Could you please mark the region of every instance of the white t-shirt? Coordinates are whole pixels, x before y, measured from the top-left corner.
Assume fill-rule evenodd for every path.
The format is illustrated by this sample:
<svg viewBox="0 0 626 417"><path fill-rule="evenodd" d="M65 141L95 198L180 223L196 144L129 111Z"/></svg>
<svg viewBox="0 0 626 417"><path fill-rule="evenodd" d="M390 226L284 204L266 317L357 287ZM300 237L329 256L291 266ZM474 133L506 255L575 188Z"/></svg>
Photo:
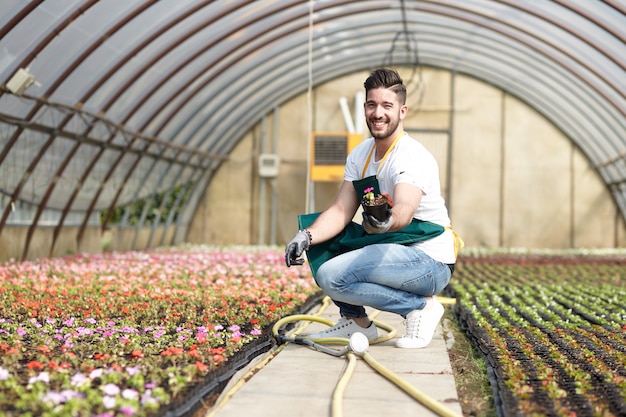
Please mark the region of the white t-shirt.
<svg viewBox="0 0 626 417"><path fill-rule="evenodd" d="M441 195L438 164L432 154L420 143L405 133L398 141L386 159L375 162L376 156L374 151L364 176L361 175L373 145L374 139L370 138L365 140L360 144L348 155L344 175L345 181L354 181L377 174L381 193L388 193L394 199L393 191L396 184L401 183L411 184L421 189L423 194L419 206L414 214L413 218L434 223L446 227L450 226L450 221L444 199ZM444 263L450 264L455 262L454 245L454 238L451 230L446 230L443 234L431 239L414 244L434 259Z"/></svg>

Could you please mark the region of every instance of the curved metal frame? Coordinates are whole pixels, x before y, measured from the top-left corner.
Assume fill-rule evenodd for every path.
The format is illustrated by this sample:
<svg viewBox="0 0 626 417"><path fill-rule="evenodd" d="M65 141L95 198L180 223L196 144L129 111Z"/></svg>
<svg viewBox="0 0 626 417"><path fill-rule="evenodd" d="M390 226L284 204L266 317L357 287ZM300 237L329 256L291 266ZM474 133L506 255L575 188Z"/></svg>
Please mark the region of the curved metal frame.
<svg viewBox="0 0 626 417"><path fill-rule="evenodd" d="M58 137L72 140L36 199L38 207L27 233L23 256L27 254L33 235L45 210L53 207L54 193L69 193L54 231L51 252L71 210L85 213L77 237L81 241L93 211L108 210L103 229L116 205L154 195L176 185L195 186L194 194L179 205L190 203L175 226L168 217L166 229L174 225L177 235L184 235L185 223L216 169L246 133L271 109L307 90L309 0L264 0L256 2L195 1L164 16L161 23L125 43L118 59L95 75L83 93L77 92L73 102L55 95L61 85L69 83L87 59L107 52L105 46L115 36L129 36L124 29L132 22L139 22L153 10L165 10L164 3L153 0L134 0L128 12L115 21L103 22L100 34L91 38L73 60L54 63L58 73L40 94L29 91L16 111L10 104L13 98L6 88L0 88L0 123L13 126L0 151L0 174L16 143L34 133L42 143L15 184L0 184L10 199L0 218L0 234L7 223L13 203L24 198L23 191ZM626 218L626 93L623 81L626 77L626 6L611 0L590 5L568 0L529 2L510 0L410 0L378 1L332 0L314 5L313 76L315 86L341 75L372 68L372 62L382 62L400 27L416 35L420 64L467 74L490 83L533 106L572 139L593 164ZM104 3L93 0L76 1L76 5L45 31L22 57L0 71L5 83L18 68L41 67L36 58L59 40L59 34ZM14 9L0 30L0 47L46 3L39 0ZM73 190L61 189L58 184L67 170L78 162L84 169ZM87 204L77 204L83 183L98 178ZM119 154L99 177L93 177L94 170L110 158L110 149ZM81 146L93 146L90 161L79 161ZM60 120L45 116L46 109L62 109ZM150 50L140 65L127 65L145 50ZM331 54L338 56L359 50L348 59L324 59ZM166 60L175 53L186 58L169 65ZM71 129L76 117L82 117L80 133ZM407 58L395 65L415 65ZM581 26L567 20L575 14ZM202 41L215 28L216 37Z"/></svg>

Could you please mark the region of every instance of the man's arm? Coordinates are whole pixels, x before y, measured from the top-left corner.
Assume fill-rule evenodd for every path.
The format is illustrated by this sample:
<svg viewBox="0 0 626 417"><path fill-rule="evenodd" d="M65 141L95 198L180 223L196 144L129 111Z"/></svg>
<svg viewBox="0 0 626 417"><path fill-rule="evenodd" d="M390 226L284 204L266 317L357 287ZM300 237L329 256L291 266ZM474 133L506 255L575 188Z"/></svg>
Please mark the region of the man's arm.
<svg viewBox="0 0 626 417"><path fill-rule="evenodd" d="M395 231L401 229L409 224L412 220L413 216L421 201L422 193L421 189L411 184L400 183L395 186L394 191L392 214L392 224L389 231Z"/></svg>
<svg viewBox="0 0 626 417"><path fill-rule="evenodd" d="M320 214L311 226L306 229L310 232L312 239L312 244L317 244L330 239L340 233L353 218L358 208L359 204L352 182L348 181L344 181L331 206Z"/></svg>

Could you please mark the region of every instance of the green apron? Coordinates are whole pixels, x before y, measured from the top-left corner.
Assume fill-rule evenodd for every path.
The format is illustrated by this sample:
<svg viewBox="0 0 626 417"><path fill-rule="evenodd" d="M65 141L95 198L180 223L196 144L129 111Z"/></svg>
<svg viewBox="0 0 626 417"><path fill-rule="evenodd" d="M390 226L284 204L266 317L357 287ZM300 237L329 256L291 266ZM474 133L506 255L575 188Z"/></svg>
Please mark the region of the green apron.
<svg viewBox="0 0 626 417"><path fill-rule="evenodd" d="M354 222L350 222L343 231L331 240L318 244L312 245L307 252L307 258L314 278L321 264L336 256L358 248L373 244L393 243L405 245L431 239L443 233L446 227L430 222L417 220L414 219L413 222L398 231L379 234L367 234L361 225ZM320 213L298 215L299 229L304 229L311 225Z"/></svg>

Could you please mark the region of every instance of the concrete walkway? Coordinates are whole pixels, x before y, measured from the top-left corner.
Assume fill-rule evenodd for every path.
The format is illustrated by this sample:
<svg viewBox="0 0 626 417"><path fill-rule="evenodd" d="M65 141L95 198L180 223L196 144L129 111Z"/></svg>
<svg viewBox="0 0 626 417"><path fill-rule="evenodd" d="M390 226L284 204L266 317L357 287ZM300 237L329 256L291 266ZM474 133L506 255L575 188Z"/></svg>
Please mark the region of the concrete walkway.
<svg viewBox="0 0 626 417"><path fill-rule="evenodd" d="M333 393L347 366L349 360L313 350L309 347L288 343L261 357L234 376L213 408L207 411L206 417L283 417L319 417L332 415ZM376 312L375 320L393 326L398 332L393 339L369 347L368 352L377 361L421 392L445 406L452 414L462 415L441 324L438 328L430 345L423 349L399 349L394 347L394 341L404 333L403 319L395 314ZM370 367L363 359L359 358L354 372L342 396L339 409L344 417L418 416L423 417L439 415L426 408L396 385ZM335 322L339 319L338 309L332 304L322 312L320 316ZM327 327L318 323L312 323L299 331L301 335L313 333Z"/></svg>

